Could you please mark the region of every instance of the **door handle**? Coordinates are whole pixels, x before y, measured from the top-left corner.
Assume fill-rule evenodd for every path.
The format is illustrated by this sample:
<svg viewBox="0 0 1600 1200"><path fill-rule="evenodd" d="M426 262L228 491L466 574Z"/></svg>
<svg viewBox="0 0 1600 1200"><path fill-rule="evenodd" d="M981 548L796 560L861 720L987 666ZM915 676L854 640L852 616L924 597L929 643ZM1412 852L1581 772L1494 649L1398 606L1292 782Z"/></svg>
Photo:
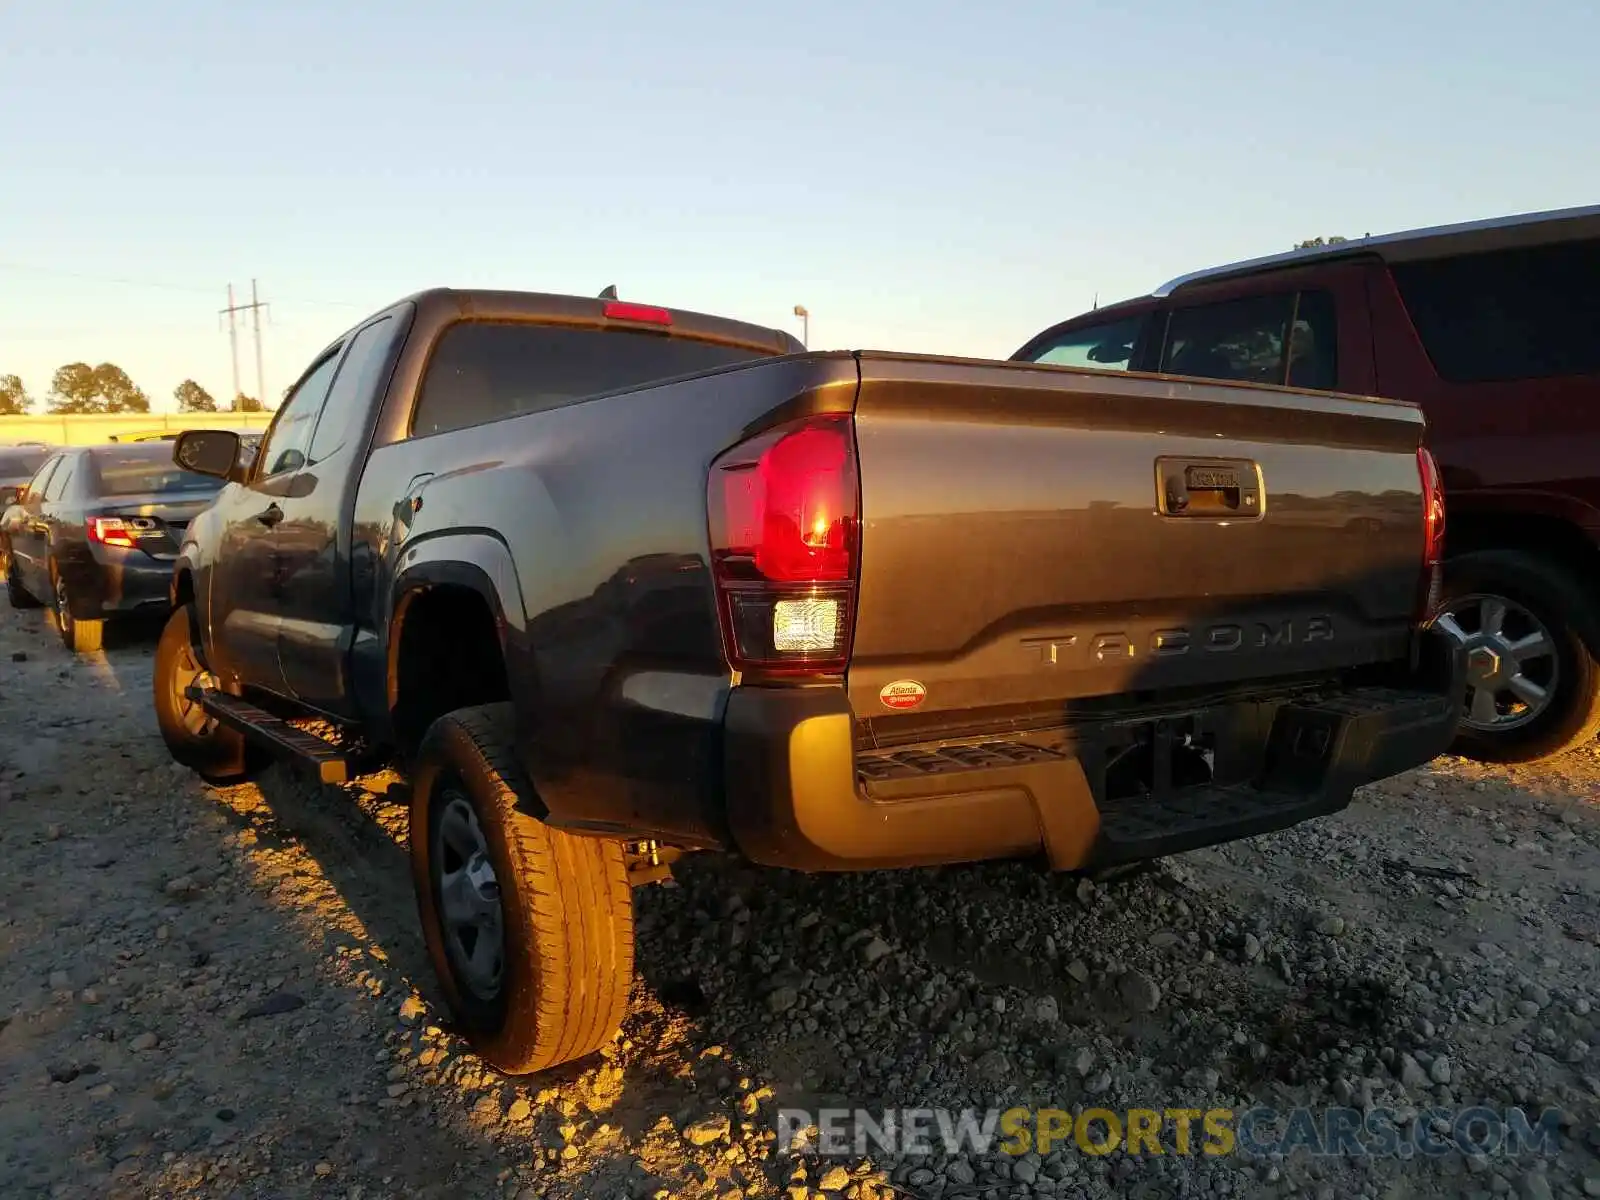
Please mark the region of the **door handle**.
<svg viewBox="0 0 1600 1200"><path fill-rule="evenodd" d="M1158 511L1169 517L1228 518L1256 519L1263 510L1263 489L1259 467L1254 461L1237 459L1183 459L1163 457L1157 460Z"/></svg>
<svg viewBox="0 0 1600 1200"><path fill-rule="evenodd" d="M269 507L256 516L256 520L269 528L274 526L282 520L284 515L283 510L275 503L271 503Z"/></svg>

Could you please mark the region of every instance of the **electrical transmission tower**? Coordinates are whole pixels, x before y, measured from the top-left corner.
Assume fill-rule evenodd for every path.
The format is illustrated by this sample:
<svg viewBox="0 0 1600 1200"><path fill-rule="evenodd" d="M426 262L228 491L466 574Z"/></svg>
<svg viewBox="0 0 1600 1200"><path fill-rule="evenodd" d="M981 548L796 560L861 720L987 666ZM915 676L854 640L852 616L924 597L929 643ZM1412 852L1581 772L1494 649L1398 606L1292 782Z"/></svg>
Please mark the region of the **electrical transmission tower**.
<svg viewBox="0 0 1600 1200"><path fill-rule="evenodd" d="M227 319L232 365L233 398L230 402L230 408L242 393L240 383L238 351L237 315L249 311L252 319L257 372L258 402L264 410L267 406L264 378L263 349L261 330L261 312L269 306L258 298L257 280L251 279L251 299L249 303L235 303L233 285L229 283L227 291L228 305L219 313Z"/></svg>

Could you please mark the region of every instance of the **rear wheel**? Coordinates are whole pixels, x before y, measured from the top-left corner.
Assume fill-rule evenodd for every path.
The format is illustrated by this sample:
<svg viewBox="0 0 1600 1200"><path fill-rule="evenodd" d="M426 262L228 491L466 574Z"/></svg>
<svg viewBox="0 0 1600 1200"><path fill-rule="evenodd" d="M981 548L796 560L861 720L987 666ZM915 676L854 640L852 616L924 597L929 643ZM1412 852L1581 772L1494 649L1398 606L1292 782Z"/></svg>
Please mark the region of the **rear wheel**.
<svg viewBox="0 0 1600 1200"><path fill-rule="evenodd" d="M1600 731L1600 629L1583 588L1568 572L1541 557L1513 551L1483 550L1452 559L1446 565L1444 602L1436 623L1466 645L1467 689L1456 751L1479 760L1511 763L1542 761L1586 744Z"/></svg>
<svg viewBox="0 0 1600 1200"><path fill-rule="evenodd" d="M494 704L455 711L435 721L422 741L414 771L410 823L411 862L425 938L435 971L465 1034L482 1057L508 1075L533 1072L589 1055L613 1038L624 1014L633 974L633 923L630 888L620 841L576 836L550 827L516 807L534 792L513 755L511 705Z"/></svg>
<svg viewBox="0 0 1600 1200"><path fill-rule="evenodd" d="M104 621L100 619L82 620L74 618L71 609L71 602L68 585L52 562L51 575L54 591L54 620L64 645L71 651L78 654L95 652L102 648L103 641Z"/></svg>
<svg viewBox="0 0 1600 1200"><path fill-rule="evenodd" d="M214 784L237 781L264 764L265 756L247 744L242 734L224 726L186 695L190 686L213 687L218 684L206 666L196 631L197 627L193 608L184 604L171 613L157 645L153 677L154 704L158 726L172 758Z"/></svg>
<svg viewBox="0 0 1600 1200"><path fill-rule="evenodd" d="M20 580L15 557L8 555L5 573L5 584L9 604L14 609L31 609L41 607L40 602L25 589Z"/></svg>

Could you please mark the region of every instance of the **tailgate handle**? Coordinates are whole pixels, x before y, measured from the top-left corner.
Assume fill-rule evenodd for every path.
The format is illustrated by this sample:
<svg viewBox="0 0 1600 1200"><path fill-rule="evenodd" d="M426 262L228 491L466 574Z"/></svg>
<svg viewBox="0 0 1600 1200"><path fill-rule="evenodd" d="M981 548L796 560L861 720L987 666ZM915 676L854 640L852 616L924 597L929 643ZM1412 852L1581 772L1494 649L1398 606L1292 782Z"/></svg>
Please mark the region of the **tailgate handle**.
<svg viewBox="0 0 1600 1200"><path fill-rule="evenodd" d="M1264 491L1259 465L1250 460L1191 459L1163 458L1157 460L1158 509L1165 516L1192 518L1258 518L1264 509Z"/></svg>

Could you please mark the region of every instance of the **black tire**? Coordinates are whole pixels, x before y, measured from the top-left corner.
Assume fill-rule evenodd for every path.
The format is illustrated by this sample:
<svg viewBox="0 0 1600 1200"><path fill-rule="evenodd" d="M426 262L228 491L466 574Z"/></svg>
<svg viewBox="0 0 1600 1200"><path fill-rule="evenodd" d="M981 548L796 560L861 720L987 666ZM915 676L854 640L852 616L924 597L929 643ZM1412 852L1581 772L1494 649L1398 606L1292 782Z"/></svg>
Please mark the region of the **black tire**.
<svg viewBox="0 0 1600 1200"><path fill-rule="evenodd" d="M193 609L185 604L173 610L162 632L156 650L153 675L154 706L159 730L172 758L212 783L225 784L243 779L265 764L266 756L248 744L241 734L212 720L203 720L197 709L183 698L183 689L206 669Z"/></svg>
<svg viewBox="0 0 1600 1200"><path fill-rule="evenodd" d="M1572 574L1542 556L1509 550L1484 550L1463 555L1446 562L1443 599L1443 611L1471 611L1475 597L1500 597L1523 609L1546 628L1553 648L1553 690L1544 707L1521 723L1511 723L1504 729L1461 727L1453 751L1464 756L1488 762L1529 763L1552 758L1591 742L1600 730L1600 628L1590 596ZM1464 716L1470 716L1473 692L1470 688Z"/></svg>
<svg viewBox="0 0 1600 1200"><path fill-rule="evenodd" d="M512 709L507 703L458 710L436 720L423 738L414 768L410 820L411 863L424 934L434 969L463 1032L483 1059L508 1075L535 1072L594 1053L614 1037L624 1015L633 975L634 932L631 891L620 841L571 835L517 810L518 800L535 794L514 756ZM497 986L475 989L456 959L463 942L443 924L440 878L453 853L441 842L441 822L464 801L469 806L498 890L501 964Z"/></svg>
<svg viewBox="0 0 1600 1200"><path fill-rule="evenodd" d="M56 563L52 558L49 565L49 574L54 594L52 600L53 620L63 644L73 654L95 653L103 648L104 623L102 619L77 619L72 612L68 587Z"/></svg>
<svg viewBox="0 0 1600 1200"><path fill-rule="evenodd" d="M8 556L5 577L6 590L9 604L14 609L35 609L41 607L41 602L29 593L22 584L18 575L14 556Z"/></svg>

